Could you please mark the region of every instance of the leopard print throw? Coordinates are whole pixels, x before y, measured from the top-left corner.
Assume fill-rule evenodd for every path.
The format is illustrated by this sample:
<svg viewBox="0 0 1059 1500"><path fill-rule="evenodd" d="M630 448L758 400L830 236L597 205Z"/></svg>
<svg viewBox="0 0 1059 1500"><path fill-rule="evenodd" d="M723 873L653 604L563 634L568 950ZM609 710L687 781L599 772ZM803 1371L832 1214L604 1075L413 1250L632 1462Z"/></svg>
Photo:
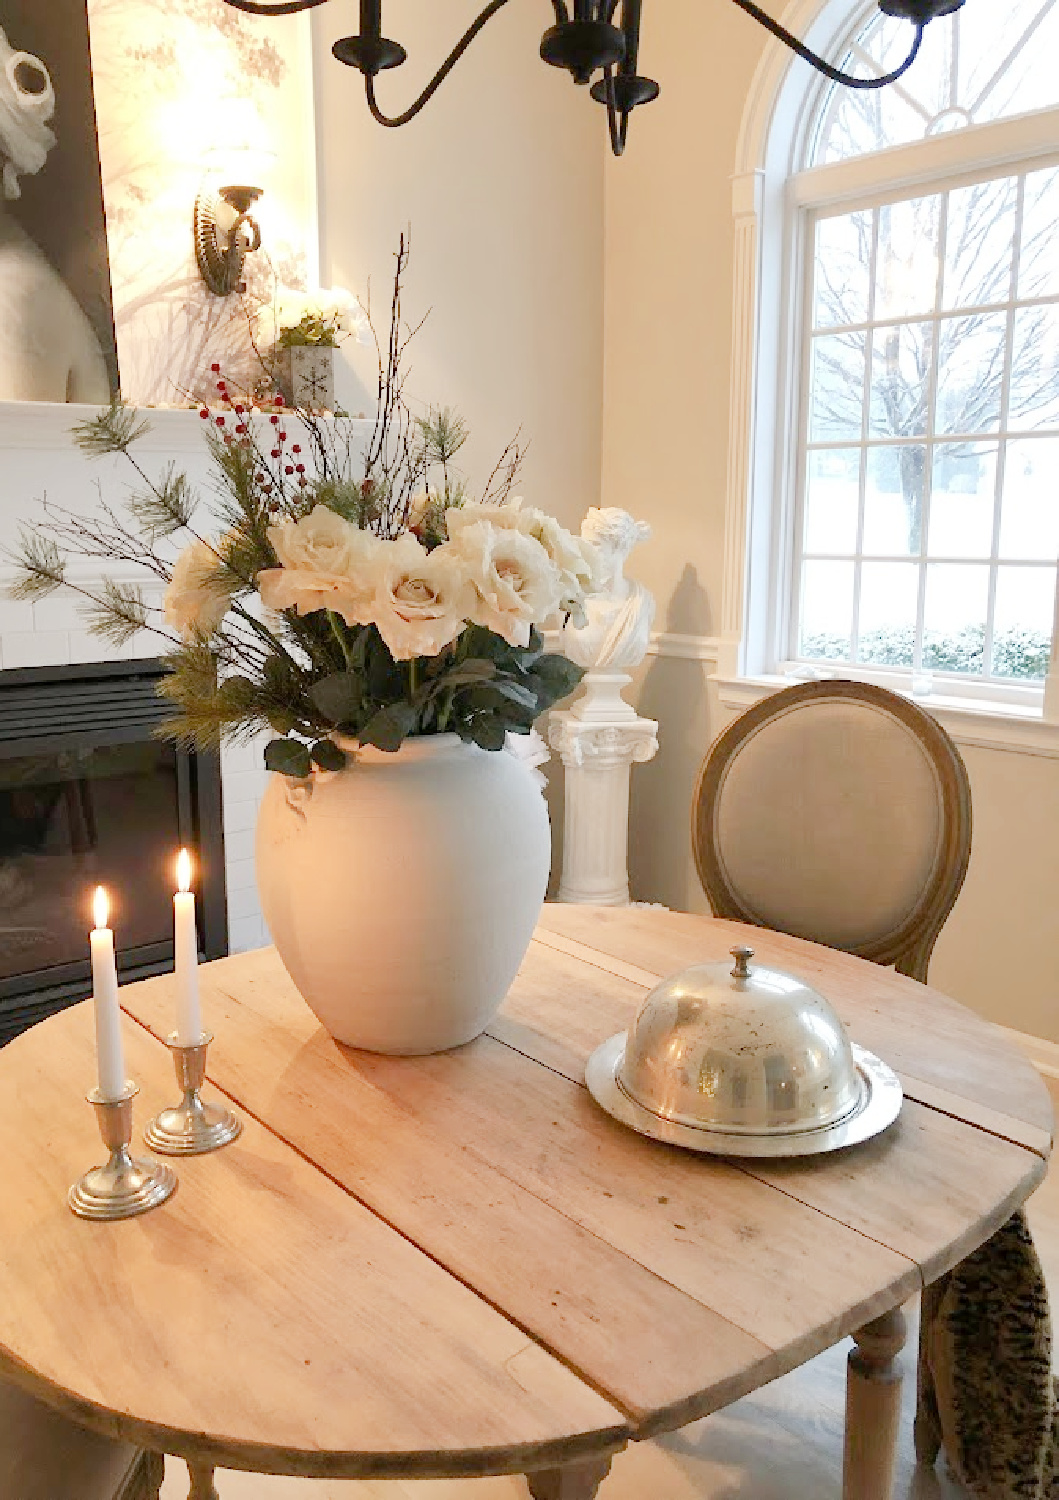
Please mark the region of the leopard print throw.
<svg viewBox="0 0 1059 1500"><path fill-rule="evenodd" d="M933 1465L942 1446L953 1471L975 1500L1059 1500L1059 1396L1051 1372L1051 1331L1046 1284L1023 1211L1015 1214L990 1240L923 1292L915 1442L917 1459Z"/></svg>

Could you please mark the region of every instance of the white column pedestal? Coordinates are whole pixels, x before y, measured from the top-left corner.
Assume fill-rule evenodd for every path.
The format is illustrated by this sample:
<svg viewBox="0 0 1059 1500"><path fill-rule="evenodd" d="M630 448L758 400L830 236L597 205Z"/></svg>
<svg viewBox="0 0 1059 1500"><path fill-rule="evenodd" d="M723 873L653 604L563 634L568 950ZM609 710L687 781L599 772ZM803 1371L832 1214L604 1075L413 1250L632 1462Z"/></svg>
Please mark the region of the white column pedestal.
<svg viewBox="0 0 1059 1500"><path fill-rule="evenodd" d="M547 733L550 746L562 756L565 773L565 810L562 875L557 898L562 902L605 905L625 905L630 901L627 864L630 770L634 762L648 762L657 752L658 723L641 718L620 697L620 690L630 679L623 674L589 674L585 680L586 694L570 709L551 713Z"/></svg>

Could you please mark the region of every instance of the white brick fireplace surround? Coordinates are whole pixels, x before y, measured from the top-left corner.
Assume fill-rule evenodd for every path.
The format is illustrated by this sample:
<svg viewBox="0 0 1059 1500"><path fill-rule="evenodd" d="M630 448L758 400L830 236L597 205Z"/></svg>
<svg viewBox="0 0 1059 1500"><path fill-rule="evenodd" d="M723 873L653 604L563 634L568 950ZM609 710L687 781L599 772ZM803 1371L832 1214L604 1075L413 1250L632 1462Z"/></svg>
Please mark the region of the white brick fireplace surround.
<svg viewBox="0 0 1059 1500"><path fill-rule="evenodd" d="M121 459L86 460L70 439L70 427L94 413L90 408L0 402L0 549L5 551L16 542L20 525L32 525L41 496L85 515L94 512L101 496L118 503L128 491L131 471ZM145 633L121 652L87 630L76 596L60 591L36 603L15 602L5 596L12 569L4 556L0 558L0 669L74 664L159 654L158 643ZM241 951L261 946L268 940L258 901L254 871L254 828L265 779L260 743L222 750L225 856L230 950ZM159 472L170 462L186 472L208 501L208 456L197 411L159 410L146 413L152 430L135 448L148 471ZM80 561L70 572L81 580L98 579L102 567Z"/></svg>

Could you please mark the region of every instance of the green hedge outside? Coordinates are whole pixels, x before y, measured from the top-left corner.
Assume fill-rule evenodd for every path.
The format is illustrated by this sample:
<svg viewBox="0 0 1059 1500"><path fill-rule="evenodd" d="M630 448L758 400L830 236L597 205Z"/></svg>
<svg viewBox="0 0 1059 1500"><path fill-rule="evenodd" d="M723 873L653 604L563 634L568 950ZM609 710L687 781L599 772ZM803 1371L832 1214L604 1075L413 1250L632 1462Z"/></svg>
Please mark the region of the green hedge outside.
<svg viewBox="0 0 1059 1500"><path fill-rule="evenodd" d="M1047 676L1052 638L1043 633L1021 628L994 633L992 653L992 675L1011 679L1041 681ZM927 632L923 639L922 666L925 670L982 675L985 668L985 626L971 626L950 634ZM883 666L912 667L915 633L911 626L870 631L859 638L857 663ZM818 631L802 638L800 656L805 659L842 663L850 661L850 639Z"/></svg>

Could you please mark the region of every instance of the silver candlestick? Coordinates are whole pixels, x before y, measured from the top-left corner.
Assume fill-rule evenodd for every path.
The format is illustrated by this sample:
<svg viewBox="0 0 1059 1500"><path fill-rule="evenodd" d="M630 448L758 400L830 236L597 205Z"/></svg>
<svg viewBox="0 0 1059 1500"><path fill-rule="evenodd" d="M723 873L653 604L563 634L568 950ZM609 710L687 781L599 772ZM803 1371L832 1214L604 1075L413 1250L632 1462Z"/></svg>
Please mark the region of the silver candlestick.
<svg viewBox="0 0 1059 1500"><path fill-rule="evenodd" d="M70 1210L82 1218L107 1221L124 1219L143 1213L167 1200L177 1188L177 1179L172 1170L163 1164L132 1157L129 1150L132 1134L132 1102L139 1089L130 1081L121 1096L113 1100L105 1099L96 1088L86 1096L95 1110L101 1138L110 1155L107 1164L91 1168L68 1192Z"/></svg>
<svg viewBox="0 0 1059 1500"><path fill-rule="evenodd" d="M238 1117L221 1105L202 1102L199 1092L205 1079L207 1050L213 1036L205 1032L195 1045L182 1045L174 1032L166 1040L173 1056L177 1080L183 1092L182 1103L164 1110L147 1124L144 1134L145 1142L154 1150L162 1154L181 1155L201 1154L215 1150L234 1140L241 1132L242 1124Z"/></svg>

